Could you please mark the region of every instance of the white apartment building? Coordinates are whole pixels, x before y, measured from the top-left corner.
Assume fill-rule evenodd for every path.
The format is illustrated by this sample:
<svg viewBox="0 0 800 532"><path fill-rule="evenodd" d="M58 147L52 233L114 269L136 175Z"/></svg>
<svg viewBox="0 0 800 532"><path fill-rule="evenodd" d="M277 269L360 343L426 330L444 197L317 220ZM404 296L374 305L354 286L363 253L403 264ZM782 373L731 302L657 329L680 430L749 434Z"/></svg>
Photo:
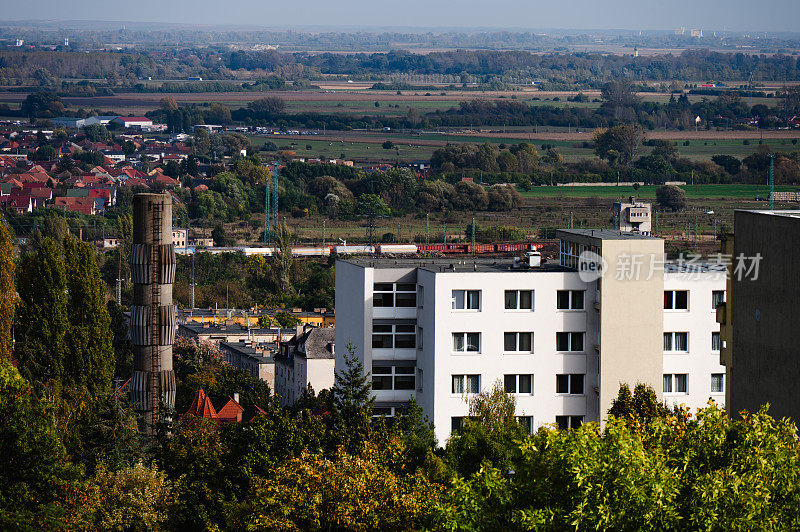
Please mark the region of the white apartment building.
<svg viewBox="0 0 800 532"><path fill-rule="evenodd" d="M724 403L724 379L718 353L712 349L712 333L719 331L711 301L725 288L724 269L701 267L689 278L686 265L663 265L663 241L646 235L613 231L570 230L558 232L562 242L559 263L513 268L511 259L364 259L336 261L336 371L343 368L348 343L372 375L376 414L390 415L413 396L434 425L437 438L442 444L468 413L467 398L499 382L516 397L518 419L533 431L541 425L556 423L567 428L588 421L602 421L621 383L647 382L667 403L683 403L694 408L702 406L712 397ZM645 269L640 280L615 279L615 267L633 252L653 255L661 267L653 276ZM591 250L609 264L601 280L588 279L578 270L580 254Z"/></svg>

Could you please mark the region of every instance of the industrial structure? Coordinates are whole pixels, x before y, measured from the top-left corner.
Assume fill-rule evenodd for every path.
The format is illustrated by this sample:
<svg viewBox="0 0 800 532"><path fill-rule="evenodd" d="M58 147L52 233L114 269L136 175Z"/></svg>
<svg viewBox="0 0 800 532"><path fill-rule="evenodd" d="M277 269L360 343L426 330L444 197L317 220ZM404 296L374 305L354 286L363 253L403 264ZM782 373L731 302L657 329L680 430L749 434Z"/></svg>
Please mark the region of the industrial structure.
<svg viewBox="0 0 800 532"><path fill-rule="evenodd" d="M133 242L131 252L131 275L134 286L133 302L130 318L130 335L134 350L134 368L130 384L131 401L135 410L142 413L145 432L152 433L165 412L174 408L176 387L172 353L176 329L176 313L172 301L172 291L176 270L175 252L172 234L172 210L171 195L145 193L135 195L133 199Z"/></svg>
<svg viewBox="0 0 800 532"><path fill-rule="evenodd" d="M566 429L587 421L603 422L621 384L647 383L667 404L684 404L694 409L704 406L710 398L724 405L724 369L719 362L719 333L715 310L717 302L724 301L725 265L664 261L664 240L639 233L608 230L577 229L557 231L561 246L558 263L541 262L537 252L527 252L527 260L454 257L439 259L382 257L338 260L336 266L335 370L344 369L349 344L372 378L376 414L392 415L413 397L434 425L437 438L443 443L469 413L468 400L474 394L490 389L497 382L516 399L516 417L531 430L553 422ZM588 256L602 266L594 276L585 268Z"/></svg>

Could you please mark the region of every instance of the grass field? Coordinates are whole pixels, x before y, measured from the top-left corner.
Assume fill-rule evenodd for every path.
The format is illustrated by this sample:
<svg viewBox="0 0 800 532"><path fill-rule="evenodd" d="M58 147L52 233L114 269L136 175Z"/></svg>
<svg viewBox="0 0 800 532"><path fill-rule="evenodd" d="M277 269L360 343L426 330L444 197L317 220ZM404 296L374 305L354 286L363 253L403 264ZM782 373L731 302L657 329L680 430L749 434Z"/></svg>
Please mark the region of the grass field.
<svg viewBox="0 0 800 532"><path fill-rule="evenodd" d="M656 195L657 185L645 185L635 189L631 186L551 186L535 187L530 191L522 192L523 197L532 198L556 198L560 197L581 198L622 198L633 195L639 198L654 199ZM704 184L702 185L686 185L680 187L685 191L687 198L708 199L754 200L756 196L767 197L770 189L765 185L735 184ZM775 186L776 191L799 191L798 187L784 186Z"/></svg>

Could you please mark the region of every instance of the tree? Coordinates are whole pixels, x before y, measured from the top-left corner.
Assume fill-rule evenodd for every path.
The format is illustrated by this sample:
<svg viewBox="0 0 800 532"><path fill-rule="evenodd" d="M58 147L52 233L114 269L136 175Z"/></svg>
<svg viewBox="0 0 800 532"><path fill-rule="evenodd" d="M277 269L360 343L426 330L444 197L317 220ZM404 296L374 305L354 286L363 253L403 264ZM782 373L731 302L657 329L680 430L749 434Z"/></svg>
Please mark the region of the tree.
<svg viewBox="0 0 800 532"><path fill-rule="evenodd" d="M169 111L174 111L178 109L178 105L174 97L170 95L168 95L161 98L160 102L160 106L162 110Z"/></svg>
<svg viewBox="0 0 800 532"><path fill-rule="evenodd" d="M220 222L213 227L211 234L211 236L215 246L222 247L226 247L232 244L232 242L229 238L224 227Z"/></svg>
<svg viewBox="0 0 800 532"><path fill-rule="evenodd" d="M715 155L712 157L712 161L724 169L727 173L731 175L735 175L739 173L741 169L741 161L737 158L732 156L726 155Z"/></svg>
<svg viewBox="0 0 800 532"><path fill-rule="evenodd" d="M64 243L65 271L66 285L68 293L68 310L69 329L66 337L68 366L64 369L74 384L86 387L89 392L94 395L109 389L115 366L115 357L112 345L113 336L110 329L111 321L105 302L106 285L103 281L96 261L94 249L88 244L80 241L73 237L68 237Z"/></svg>
<svg viewBox="0 0 800 532"><path fill-rule="evenodd" d="M282 328L287 328L292 327L301 323L301 321L296 317L284 311L277 311L274 317L274 321Z"/></svg>
<svg viewBox="0 0 800 532"><path fill-rule="evenodd" d="M345 367L336 373L333 390L334 405L341 423L342 440L349 449L359 448L369 431L369 424L374 402L374 398L372 394L370 374L365 372L363 364L356 354L354 345L348 341L343 356Z"/></svg>
<svg viewBox="0 0 800 532"><path fill-rule="evenodd" d="M290 294L294 292L291 281L291 276L294 263L294 258L292 254L292 249L294 237L284 221L275 227L275 250L272 259L272 268L275 285L280 294Z"/></svg>
<svg viewBox="0 0 800 532"><path fill-rule="evenodd" d="M232 529L307 530L417 530L428 529L427 523L431 507L438 499L439 489L428 481L422 473L399 475L380 459L381 450L369 447L361 457L342 452L333 459L316 454L307 453L282 463L266 476L254 480L252 495L234 507ZM395 452L402 452L402 446L396 446Z"/></svg>
<svg viewBox="0 0 800 532"><path fill-rule="evenodd" d="M41 91L29 94L21 104L21 109L24 115L28 117L32 121L38 117L51 117L63 113L64 106L57 94L53 92L47 92Z"/></svg>
<svg viewBox="0 0 800 532"><path fill-rule="evenodd" d="M638 150L644 140L644 131L642 127L637 124L626 124L612 127L608 129L601 129L595 130L594 136L595 152L599 157L606 159L611 163L612 159L616 160L625 165L629 165L635 158Z"/></svg>
<svg viewBox="0 0 800 532"><path fill-rule="evenodd" d="M389 150L394 148L395 147L393 142L391 140L387 140L382 143L382 148L386 150Z"/></svg>
<svg viewBox="0 0 800 532"><path fill-rule="evenodd" d="M111 140L111 134L105 126L101 124L91 124L84 127L83 131L87 139L92 142L96 142L107 141Z"/></svg>
<svg viewBox="0 0 800 532"><path fill-rule="evenodd" d="M612 401L608 414L625 421L631 426L636 429L646 430L655 419L664 419L669 415L670 411L663 403L659 401L652 387L639 382L635 387L632 395L627 384L621 385L617 398Z"/></svg>
<svg viewBox="0 0 800 532"><path fill-rule="evenodd" d="M65 449L54 426L52 412L36 396L30 383L22 377L16 368L8 361L0 360L0 417L4 420L0 427L0 506L0 528L11 530L40 528L53 530L69 528L66 522L75 510L70 503L72 496L79 487L79 470L69 462Z"/></svg>
<svg viewBox="0 0 800 532"><path fill-rule="evenodd" d="M12 330L16 300L14 253L14 247L11 236L4 220L0 220L0 360L7 360L11 357L13 345L13 335Z"/></svg>
<svg viewBox="0 0 800 532"><path fill-rule="evenodd" d="M270 115L283 113L286 107L286 104L284 100L278 97L272 96L253 101L248 104L248 108L254 113L262 115Z"/></svg>
<svg viewBox="0 0 800 532"><path fill-rule="evenodd" d="M687 201L685 193L682 188L672 185L663 185L656 190L656 198L658 203L663 207L672 210L673 212L683 210L687 205Z"/></svg>
<svg viewBox="0 0 800 532"><path fill-rule="evenodd" d="M488 195L488 206L489 210L498 211L507 211L519 207L522 202L522 198L520 194L513 185L495 185L489 188Z"/></svg>
<svg viewBox="0 0 800 532"><path fill-rule="evenodd" d="M619 108L634 107L638 105L640 101L633 88L631 81L626 79L616 81L612 81L606 84L602 87L601 94L602 98L613 108Z"/></svg>
<svg viewBox="0 0 800 532"><path fill-rule="evenodd" d="M137 462L134 466L113 471L101 466L90 483L96 498L91 517L92 527L97 530L126 530L139 527L150 530L158 530L166 527L169 515L173 486L167 475L156 466L149 467Z"/></svg>
<svg viewBox="0 0 800 532"><path fill-rule="evenodd" d="M40 380L56 379L60 380L65 377L67 366L66 361L68 350L66 338L69 328L69 317L66 273L61 251L56 243L49 237L43 240L36 250L23 256L18 273L17 287L20 298L16 329L17 335L15 349L18 358L24 367Z"/></svg>

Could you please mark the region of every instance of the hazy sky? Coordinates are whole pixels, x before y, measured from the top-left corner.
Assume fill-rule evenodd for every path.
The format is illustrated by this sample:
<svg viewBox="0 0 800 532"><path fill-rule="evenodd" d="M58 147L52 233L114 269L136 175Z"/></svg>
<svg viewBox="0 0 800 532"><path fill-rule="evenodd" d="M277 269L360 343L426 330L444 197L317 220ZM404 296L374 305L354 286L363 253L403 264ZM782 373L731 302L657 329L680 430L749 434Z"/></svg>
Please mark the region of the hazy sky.
<svg viewBox="0 0 800 532"><path fill-rule="evenodd" d="M520 28L609 29L670 29L681 26L709 30L758 31L800 31L800 0L508 0L186 0L27 0L6 0L0 16L4 20L19 20L23 19L179 22L197 24L253 25L273 27L322 25L333 26L495 27Z"/></svg>

